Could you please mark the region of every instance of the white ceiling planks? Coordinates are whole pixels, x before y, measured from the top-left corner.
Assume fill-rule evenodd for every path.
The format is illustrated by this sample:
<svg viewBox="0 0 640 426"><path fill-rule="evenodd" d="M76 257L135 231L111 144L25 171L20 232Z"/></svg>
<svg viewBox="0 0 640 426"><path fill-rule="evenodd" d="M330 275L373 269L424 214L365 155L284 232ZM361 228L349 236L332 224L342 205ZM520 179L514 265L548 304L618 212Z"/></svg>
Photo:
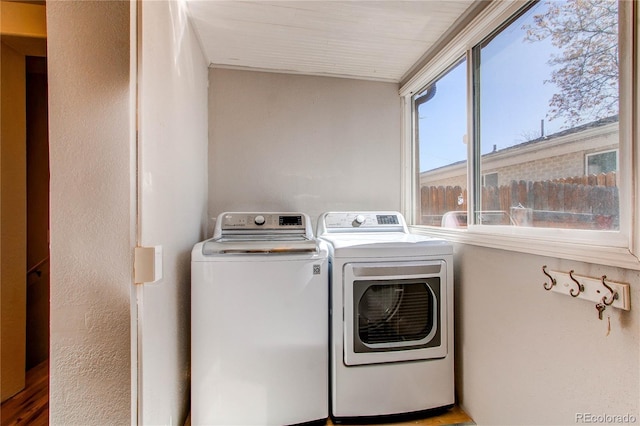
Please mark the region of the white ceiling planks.
<svg viewBox="0 0 640 426"><path fill-rule="evenodd" d="M212 66L242 68L319 75L327 75L398 82L429 48L441 38L472 4L474 0L428 0L406 1L385 0L373 1L303 1L188 0L190 18L201 40L208 60Z"/></svg>

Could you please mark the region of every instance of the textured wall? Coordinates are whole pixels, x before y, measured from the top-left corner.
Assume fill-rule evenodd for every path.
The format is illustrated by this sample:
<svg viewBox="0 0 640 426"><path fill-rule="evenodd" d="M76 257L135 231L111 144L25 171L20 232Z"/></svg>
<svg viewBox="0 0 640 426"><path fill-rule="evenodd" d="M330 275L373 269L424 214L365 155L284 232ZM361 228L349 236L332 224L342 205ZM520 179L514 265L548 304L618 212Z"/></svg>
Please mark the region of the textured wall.
<svg viewBox="0 0 640 426"><path fill-rule="evenodd" d="M298 210L309 214L314 222L320 213L330 210L366 209L377 210L396 210L400 208L400 100L396 84L333 78L215 69L210 71L209 110L210 143L209 156L209 214L214 217L222 211L263 210Z"/></svg>
<svg viewBox="0 0 640 426"><path fill-rule="evenodd" d="M562 425L577 424L576 415L580 413L619 415L631 414L640 421L640 287L640 272L471 246L459 245L456 250L456 358L457 392L464 408L479 425ZM546 291L542 287L546 277L540 272L543 264L554 270L568 271L574 269L576 274L599 277L605 273L610 280L631 283L631 312L610 308L605 310L603 320L598 319L595 303ZM607 336L608 318L612 328Z"/></svg>
<svg viewBox="0 0 640 426"><path fill-rule="evenodd" d="M142 363L140 421L144 424L162 425L183 424L189 410L190 320L190 254L194 244L205 237L207 202L207 158L208 136L207 94L208 74L207 65L181 2L147 1L142 3L142 58L140 84L141 103L140 118L140 173L142 177L140 213L140 239L143 246L161 245L163 249L163 278L159 282L144 285L139 291L140 353Z"/></svg>
<svg viewBox="0 0 640 426"><path fill-rule="evenodd" d="M129 424L131 420L130 295L133 241L130 236L132 215L131 194L131 159L129 83L129 1L57 1L47 3L50 143L51 282L50 422L54 424L77 425Z"/></svg>

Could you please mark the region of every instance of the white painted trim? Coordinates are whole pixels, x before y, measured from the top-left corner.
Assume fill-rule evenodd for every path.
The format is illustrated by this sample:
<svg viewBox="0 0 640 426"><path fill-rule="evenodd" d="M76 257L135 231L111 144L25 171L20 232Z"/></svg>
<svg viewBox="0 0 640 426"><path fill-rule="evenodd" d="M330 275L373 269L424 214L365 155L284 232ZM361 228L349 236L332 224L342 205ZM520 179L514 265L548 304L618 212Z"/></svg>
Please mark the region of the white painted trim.
<svg viewBox="0 0 640 426"><path fill-rule="evenodd" d="M411 97L401 98L401 188L400 200L401 206L401 211L405 211L405 219L413 223L416 219L416 211L412 208L413 200L416 194L416 179L413 178L413 171L416 167L414 157L415 149L412 136L413 132L413 123L411 109ZM410 144L403 143L406 140L411 140Z"/></svg>
<svg viewBox="0 0 640 426"><path fill-rule="evenodd" d="M630 2L624 8L626 13L625 17L630 24L628 29L621 36L633 42L633 48L624 51L626 57L621 60L626 61L632 61L633 72L629 77L630 82L625 81L626 87L630 88L626 92L631 99L627 102L630 117L628 137L631 142L626 146L620 148L620 162L631 162L629 174L632 178L628 191L631 196L627 210L631 217L629 221L631 228L629 235L629 248L631 253L640 254L640 148L638 144L640 136L640 67L637 62L640 55L640 33L636 30L640 24L640 13L637 2Z"/></svg>
<svg viewBox="0 0 640 426"><path fill-rule="evenodd" d="M135 83L136 108L135 139L135 208L136 212L135 223L135 242L134 247L141 244L142 220L142 180L141 176L142 166L142 151L140 143L141 125L142 82L143 60L143 22L144 0L135 0L135 17L131 17L133 27L135 21L135 58L130 59L135 62L136 68ZM142 362L143 350L143 291L142 286L135 285L133 277L134 273L132 266L132 298L131 302L132 319L132 333L135 333L135 359L133 359L134 348L132 348L132 372L132 379L135 372L136 393L131 397L135 399L135 413L132 409L132 425L143 425L143 420L142 416L143 412L143 366Z"/></svg>
<svg viewBox="0 0 640 426"><path fill-rule="evenodd" d="M467 86L466 90L467 96L467 160L466 165L467 169L467 221L473 220L473 214L476 202L474 194L468 189L475 187L475 173L472 172L476 166L473 161L475 145L472 143L474 138L474 122L473 115L474 111L473 98L473 70L472 51L470 47L465 53L466 57L467 75Z"/></svg>
<svg viewBox="0 0 640 426"><path fill-rule="evenodd" d="M453 242L524 253L579 261L596 264L619 267L634 270L640 270L640 260L631 253L628 248L602 245L598 245L575 242L560 242L540 237L531 237L523 238L518 235L490 235L484 232L476 233L465 230L459 230L444 228L413 226L409 226L411 232L417 234L443 238Z"/></svg>
<svg viewBox="0 0 640 426"><path fill-rule="evenodd" d="M637 132L638 128L634 121L638 114L634 106L638 99L634 95L633 86L638 83L634 76L638 65L636 60L638 45L634 39L634 29L637 25L637 18L634 12L637 2L619 1L619 47L620 69L619 80L620 104L619 123L620 135L618 168L619 172L618 184L620 196L619 216L620 232L627 237L627 248L637 257L640 246L634 245L633 240L640 224L639 212L634 207L637 191L638 174L635 172L639 164L632 154L635 149Z"/></svg>
<svg viewBox="0 0 640 426"><path fill-rule="evenodd" d="M300 71L288 69L279 69L265 68L246 66L238 66L223 64L210 63L208 67L210 69L225 69L243 71L260 72L282 74L286 74L310 76L337 78L351 79L389 83L393 83L398 84L398 80L394 78L364 76L356 74L347 74L324 72L314 72Z"/></svg>
<svg viewBox="0 0 640 426"><path fill-rule="evenodd" d="M138 420L139 406L140 401L138 397L139 386L138 331L138 301L137 288L134 284L134 262L133 255L134 249L137 244L138 234L138 183L137 179L138 165L137 128L138 120L138 80L139 50L138 25L140 17L138 11L139 5L138 0L130 1L130 32L129 36L130 54L129 97L130 107L129 124L130 132L129 136L130 150L130 231L129 243L132 260L130 267L131 277L129 301L130 307L130 364L130 378L131 382L130 391L131 406L130 419L132 425L139 424Z"/></svg>

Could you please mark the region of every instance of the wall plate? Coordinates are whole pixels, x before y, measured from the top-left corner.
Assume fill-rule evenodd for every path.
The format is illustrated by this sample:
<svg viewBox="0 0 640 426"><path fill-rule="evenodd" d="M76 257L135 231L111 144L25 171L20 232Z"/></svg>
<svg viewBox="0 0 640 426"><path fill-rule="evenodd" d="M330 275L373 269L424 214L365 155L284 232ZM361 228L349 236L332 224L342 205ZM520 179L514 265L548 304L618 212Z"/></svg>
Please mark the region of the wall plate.
<svg viewBox="0 0 640 426"><path fill-rule="evenodd" d="M135 247L134 256L134 283L139 284L150 283L159 281L162 277L162 246L141 247Z"/></svg>

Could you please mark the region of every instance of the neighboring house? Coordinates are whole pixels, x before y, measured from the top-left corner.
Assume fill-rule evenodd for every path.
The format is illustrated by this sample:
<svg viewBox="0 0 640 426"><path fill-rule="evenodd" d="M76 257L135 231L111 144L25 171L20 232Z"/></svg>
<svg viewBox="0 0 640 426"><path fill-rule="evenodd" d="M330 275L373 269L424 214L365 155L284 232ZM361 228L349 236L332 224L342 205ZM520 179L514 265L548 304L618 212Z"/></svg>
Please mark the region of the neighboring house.
<svg viewBox="0 0 640 426"><path fill-rule="evenodd" d="M617 182L616 172L618 168L618 116L613 116L499 150L494 146L493 152L482 155L481 183L483 187L481 211L494 211L500 219L485 217L485 223L587 229L617 229L619 218ZM466 160L420 173L421 203L421 224L454 227L467 227L467 165ZM525 214L526 220L513 219L516 214ZM583 189L582 185L587 185L590 189ZM564 183L572 184L569 189ZM608 188L594 188L604 185ZM592 202L597 197L598 203Z"/></svg>
<svg viewBox="0 0 640 426"><path fill-rule="evenodd" d="M484 186L497 186L510 185L512 181L542 181L617 171L618 117L614 116L522 143L503 149L493 151L482 156L482 177ZM467 162L463 161L420 173L420 187L429 186L459 186L464 189L467 185ZM608 161L612 156L614 161Z"/></svg>

